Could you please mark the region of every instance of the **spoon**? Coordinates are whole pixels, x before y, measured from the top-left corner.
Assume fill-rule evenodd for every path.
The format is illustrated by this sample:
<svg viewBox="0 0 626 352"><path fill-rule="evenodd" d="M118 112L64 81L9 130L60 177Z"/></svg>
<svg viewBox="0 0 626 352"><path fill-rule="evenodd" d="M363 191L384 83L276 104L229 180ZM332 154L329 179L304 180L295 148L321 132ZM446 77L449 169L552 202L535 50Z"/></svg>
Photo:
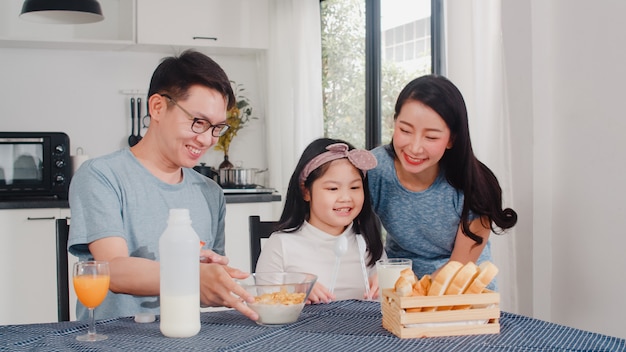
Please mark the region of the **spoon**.
<svg viewBox="0 0 626 352"><path fill-rule="evenodd" d="M369 301L371 298L369 283L369 278L366 267L364 258L366 254L366 244L363 235L357 235L356 237L359 250L359 256L365 287L366 297Z"/></svg>
<svg viewBox="0 0 626 352"><path fill-rule="evenodd" d="M338 274L341 258L348 250L348 241L345 235L340 235L336 240L334 246L335 262L332 277L331 285L329 290L333 294Z"/></svg>

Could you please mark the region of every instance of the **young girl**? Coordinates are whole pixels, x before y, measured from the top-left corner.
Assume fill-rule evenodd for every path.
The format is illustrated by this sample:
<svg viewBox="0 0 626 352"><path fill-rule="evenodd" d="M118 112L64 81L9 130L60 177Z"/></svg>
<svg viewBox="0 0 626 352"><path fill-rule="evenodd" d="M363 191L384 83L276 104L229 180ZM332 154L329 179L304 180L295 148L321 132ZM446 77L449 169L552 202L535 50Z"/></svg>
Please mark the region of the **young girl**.
<svg viewBox="0 0 626 352"><path fill-rule="evenodd" d="M372 210L366 172L376 166L376 159L369 151L356 149L347 143L340 140L322 138L314 141L305 149L290 180L284 207L277 229L265 243L257 264L257 272L285 271L308 272L318 275L318 279L310 294L308 303L320 303L335 300L366 298L366 284L369 289L370 298L377 298L377 278L375 274L375 263L384 253L376 217ZM344 236L347 240L345 255L341 255L338 276L334 278L335 259L335 245ZM360 259L362 255L369 280L365 280ZM359 246L358 236L362 236L364 245Z"/></svg>
<svg viewBox="0 0 626 352"><path fill-rule="evenodd" d="M426 274L436 274L438 268L450 260L466 263L470 261L478 263L491 259L489 236L491 231L498 233L514 226L517 220L517 213L510 208L502 209L502 193L498 182L492 171L474 156L470 140L466 107L460 91L447 79L441 76L429 75L412 80L400 93L395 106L393 139L390 144L372 150L378 161L377 167L368 174L373 206L387 232L385 250L389 257L412 258L414 272L420 277ZM495 289L495 281L490 288Z"/></svg>

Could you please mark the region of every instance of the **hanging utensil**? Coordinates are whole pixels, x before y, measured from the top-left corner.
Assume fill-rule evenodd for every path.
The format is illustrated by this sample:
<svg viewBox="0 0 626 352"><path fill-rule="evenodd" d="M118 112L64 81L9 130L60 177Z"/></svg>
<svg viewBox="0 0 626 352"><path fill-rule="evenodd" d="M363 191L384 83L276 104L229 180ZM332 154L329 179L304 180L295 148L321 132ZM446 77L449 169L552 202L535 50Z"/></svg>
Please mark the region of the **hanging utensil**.
<svg viewBox="0 0 626 352"><path fill-rule="evenodd" d="M142 138L141 131L142 120L141 109L141 103L142 99L141 98L137 98L137 132L136 139L138 143Z"/></svg>
<svg viewBox="0 0 626 352"><path fill-rule="evenodd" d="M345 235L340 235L336 240L334 247L335 258L335 262L332 275L331 285L329 290L333 294L335 286L339 270L341 259L342 256L347 252L348 248L348 241Z"/></svg>
<svg viewBox="0 0 626 352"><path fill-rule="evenodd" d="M365 291L367 300L371 300L371 296L369 282L369 277L365 263L366 249L367 251L366 243L363 235L359 234L356 236L359 252L359 256L361 267L363 277L365 285Z"/></svg>
<svg viewBox="0 0 626 352"><path fill-rule="evenodd" d="M135 99L131 97L130 102L131 122L131 134L128 138L128 142L131 147L135 145L137 143L137 139L135 133Z"/></svg>

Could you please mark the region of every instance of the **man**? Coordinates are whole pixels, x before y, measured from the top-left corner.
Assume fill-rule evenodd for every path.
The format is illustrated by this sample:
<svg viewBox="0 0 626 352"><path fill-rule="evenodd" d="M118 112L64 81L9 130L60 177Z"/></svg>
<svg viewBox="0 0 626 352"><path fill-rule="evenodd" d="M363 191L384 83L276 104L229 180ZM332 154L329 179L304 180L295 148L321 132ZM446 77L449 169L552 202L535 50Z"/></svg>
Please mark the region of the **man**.
<svg viewBox="0 0 626 352"><path fill-rule="evenodd" d="M255 321L258 317L243 301L253 302L253 297L234 282L233 278L246 278L248 274L227 266L228 260L224 255L225 199L220 187L213 181L191 169L205 153L229 127L226 123L226 111L236 103L228 77L219 65L203 54L193 51L186 51L179 56L164 59L153 73L148 94L148 109L150 124L144 137L134 146L85 162L73 177L70 187L70 205L72 216L68 249L81 260L96 259L110 262L110 291L105 300L95 311L97 318L131 316L140 313L159 314L159 237L165 229L170 208L189 208L194 229L210 250L203 250L199 255L204 258L200 266L200 304L204 306L226 306L235 308ZM87 309L78 303L77 314L78 319L88 319Z"/></svg>

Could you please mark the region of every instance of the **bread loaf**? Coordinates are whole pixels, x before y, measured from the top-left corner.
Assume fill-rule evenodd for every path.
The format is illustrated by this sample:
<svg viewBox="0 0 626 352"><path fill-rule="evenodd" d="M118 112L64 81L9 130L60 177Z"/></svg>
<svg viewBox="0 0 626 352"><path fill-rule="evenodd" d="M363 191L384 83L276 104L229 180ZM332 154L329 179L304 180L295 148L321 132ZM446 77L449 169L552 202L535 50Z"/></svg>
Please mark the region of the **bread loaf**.
<svg viewBox="0 0 626 352"><path fill-rule="evenodd" d="M415 296L423 296L427 295L431 285L431 276L427 274L426 274L415 284L413 286L412 295Z"/></svg>
<svg viewBox="0 0 626 352"><path fill-rule="evenodd" d="M431 284L431 275L426 274L413 285L413 287L411 296L426 296L430 288ZM406 311L410 313L413 312L418 312L423 309L418 307L416 308L407 308Z"/></svg>
<svg viewBox="0 0 626 352"><path fill-rule="evenodd" d="M492 263L488 261L481 263L478 267L474 262L469 262L464 265L456 261L450 261L442 267L434 278L429 275L424 275L419 281L411 269L405 269L401 274L400 278L396 281L395 288L397 294L402 297L411 296L427 296L470 294L481 294L498 273L497 267ZM407 308L406 311L410 312L459 309L469 309L470 305L463 305L461 306L447 306L415 308Z"/></svg>
<svg viewBox="0 0 626 352"><path fill-rule="evenodd" d="M464 293L469 294L475 294L482 293L484 290L495 277L498 272L498 268L492 263L488 261L485 261L478 266L479 272L476 277L465 291ZM465 309L469 309L471 305L463 305L459 306L454 306L453 310Z"/></svg>
<svg viewBox="0 0 626 352"><path fill-rule="evenodd" d="M398 295L402 297L411 296L413 288L413 286L417 281L417 279L411 268L406 268L401 271L400 276L396 282L394 286L395 290Z"/></svg>
<svg viewBox="0 0 626 352"><path fill-rule="evenodd" d="M456 295L463 294L470 285L476 278L479 274L479 267L475 263L470 261L457 271L447 288L444 294L447 295ZM448 310L452 309L452 306L441 306L436 309L439 310Z"/></svg>
<svg viewBox="0 0 626 352"><path fill-rule="evenodd" d="M431 286L428 292L428 296L434 296L443 295L456 274L464 265L457 261L450 261L441 268L437 274L432 280Z"/></svg>

